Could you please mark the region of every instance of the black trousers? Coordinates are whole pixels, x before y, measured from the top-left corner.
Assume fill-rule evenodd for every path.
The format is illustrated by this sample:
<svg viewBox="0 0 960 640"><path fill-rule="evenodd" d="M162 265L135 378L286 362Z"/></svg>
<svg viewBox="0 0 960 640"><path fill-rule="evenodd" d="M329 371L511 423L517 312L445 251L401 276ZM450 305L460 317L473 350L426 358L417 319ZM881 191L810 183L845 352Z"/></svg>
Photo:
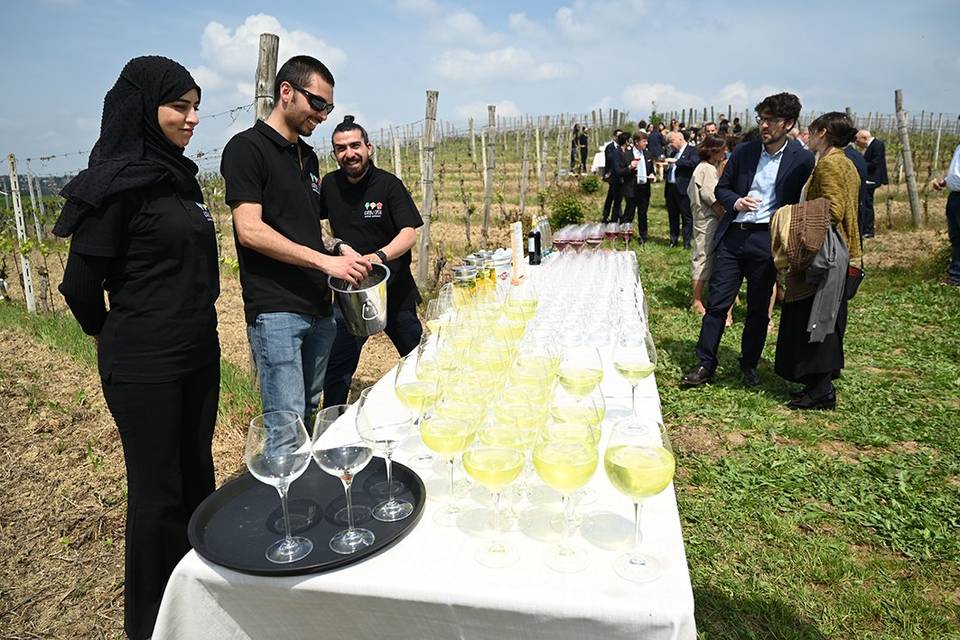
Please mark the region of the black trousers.
<svg viewBox="0 0 960 640"><path fill-rule="evenodd" d="M588 148L584 147L579 150L580 156L580 168L581 172L586 172L587 153L587 149Z"/></svg>
<svg viewBox="0 0 960 640"><path fill-rule="evenodd" d="M608 190L603 209L602 218L603 222L619 222L622 214L622 185L616 177L611 176L608 186Z"/></svg>
<svg viewBox="0 0 960 640"><path fill-rule="evenodd" d="M874 198L875 192L879 185L867 185L864 190L864 205L859 223L860 234L871 235L875 233L875 221Z"/></svg>
<svg viewBox="0 0 960 640"><path fill-rule="evenodd" d="M190 548L187 536L187 525L194 510L215 488L214 468L211 449L219 397L220 366L218 361L173 381L153 383L131 383L102 380L104 397L117 425L123 447L128 489L125 547L124 628L129 638L137 640L151 636L166 583L175 566Z"/></svg>
<svg viewBox="0 0 960 640"><path fill-rule="evenodd" d="M626 197L625 204L625 208L620 220L622 222L632 223L636 214L638 226L638 236L641 241L646 242L648 235L648 220L647 216L651 193L650 184L639 184L634 186L631 194Z"/></svg>
<svg viewBox="0 0 960 640"><path fill-rule="evenodd" d="M668 217L670 240L671 244L677 243L681 233L681 221L684 248L690 249L692 242L692 214L690 202L688 196L677 187L676 183L666 182L665 187L665 198Z"/></svg>
<svg viewBox="0 0 960 640"><path fill-rule="evenodd" d="M740 365L746 367L757 367L766 339L769 320L768 307L776 276L776 271L770 253L770 230L757 227L745 229L733 222L722 238L714 253L713 271L709 283L709 291L706 308L696 349L699 364L713 372L718 364L718 349L725 327L726 314L736 297L745 276L747 280L747 315L742 336Z"/></svg>
<svg viewBox="0 0 960 640"><path fill-rule="evenodd" d="M335 307L335 317L337 325L337 334L332 348L325 375L322 406L327 407L347 403L353 376L357 368L362 350L367 338L355 336L349 332L339 307ZM418 347L422 334L422 326L414 308L400 310L388 317L385 332L396 348L400 356L404 356Z"/></svg>

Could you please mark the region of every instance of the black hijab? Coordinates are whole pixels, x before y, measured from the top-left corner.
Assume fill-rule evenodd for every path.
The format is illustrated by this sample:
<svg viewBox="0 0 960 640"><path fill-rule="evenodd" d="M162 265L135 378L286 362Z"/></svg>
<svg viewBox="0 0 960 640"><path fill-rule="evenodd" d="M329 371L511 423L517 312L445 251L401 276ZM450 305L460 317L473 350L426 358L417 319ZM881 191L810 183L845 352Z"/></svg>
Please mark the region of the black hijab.
<svg viewBox="0 0 960 640"><path fill-rule="evenodd" d="M183 154L184 150L171 142L160 129L157 117L158 106L175 100L191 89L201 90L185 67L174 61L161 56L146 56L132 59L126 64L113 88L105 95L100 136L89 157L88 168L82 171L63 188L61 194L67 201L53 230L54 235L66 238L75 231L86 214L99 208L108 197L121 192L146 186L162 180L172 180L178 193L202 202L202 193L196 180L198 166Z"/></svg>

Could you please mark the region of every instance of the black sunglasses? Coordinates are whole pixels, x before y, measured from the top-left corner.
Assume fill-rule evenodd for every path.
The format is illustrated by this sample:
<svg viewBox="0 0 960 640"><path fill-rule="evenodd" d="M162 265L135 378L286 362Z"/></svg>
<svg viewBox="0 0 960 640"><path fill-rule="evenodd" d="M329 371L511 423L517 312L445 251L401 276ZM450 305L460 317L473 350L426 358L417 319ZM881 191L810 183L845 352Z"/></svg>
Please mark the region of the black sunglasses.
<svg viewBox="0 0 960 640"><path fill-rule="evenodd" d="M305 96L311 108L316 111L328 115L334 110L334 103L329 103L321 97L311 93L298 85L291 82L287 82L290 86L299 91Z"/></svg>

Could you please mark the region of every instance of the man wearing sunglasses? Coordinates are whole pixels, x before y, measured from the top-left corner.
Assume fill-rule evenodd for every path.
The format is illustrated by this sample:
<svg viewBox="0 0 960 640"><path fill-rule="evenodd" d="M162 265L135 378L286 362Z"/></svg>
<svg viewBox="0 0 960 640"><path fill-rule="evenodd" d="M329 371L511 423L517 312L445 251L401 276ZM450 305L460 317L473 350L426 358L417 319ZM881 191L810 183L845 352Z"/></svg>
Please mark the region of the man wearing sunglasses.
<svg viewBox="0 0 960 640"><path fill-rule="evenodd" d="M308 421L318 406L329 355L336 333L328 274L358 284L370 270L370 260L333 238L324 238L320 227L321 207L318 157L305 140L333 109L333 75L320 61L308 56L294 56L279 69L274 86L275 104L268 118L233 137L224 150L220 167L226 183L225 201L231 206L248 336L258 371L263 411L294 410Z"/></svg>

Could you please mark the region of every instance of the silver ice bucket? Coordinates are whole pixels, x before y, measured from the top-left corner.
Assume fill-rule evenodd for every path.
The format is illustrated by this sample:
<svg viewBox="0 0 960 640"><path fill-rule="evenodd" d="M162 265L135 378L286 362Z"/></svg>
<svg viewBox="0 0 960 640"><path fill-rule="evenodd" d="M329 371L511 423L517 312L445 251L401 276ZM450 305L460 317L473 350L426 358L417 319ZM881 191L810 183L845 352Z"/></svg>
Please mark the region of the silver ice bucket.
<svg viewBox="0 0 960 640"><path fill-rule="evenodd" d="M364 337L373 335L383 330L387 322L387 281L390 275L389 267L374 262L370 271L366 278L357 286L352 285L341 279L328 275L329 286L335 293L335 298L345 320L349 331L354 335Z"/></svg>

